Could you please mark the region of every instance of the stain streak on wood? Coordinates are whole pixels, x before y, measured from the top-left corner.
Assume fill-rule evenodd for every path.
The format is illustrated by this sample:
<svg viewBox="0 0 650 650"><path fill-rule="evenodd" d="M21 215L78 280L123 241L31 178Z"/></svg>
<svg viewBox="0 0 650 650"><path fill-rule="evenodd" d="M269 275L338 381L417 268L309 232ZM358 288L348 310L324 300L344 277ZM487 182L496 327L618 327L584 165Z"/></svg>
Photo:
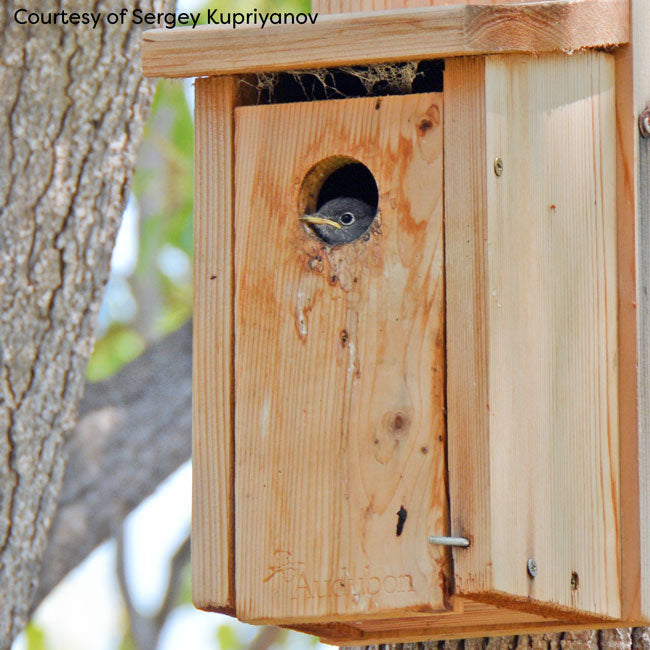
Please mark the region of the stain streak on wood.
<svg viewBox="0 0 650 650"><path fill-rule="evenodd" d="M377 111L375 98L236 109L236 407L237 611L240 618L253 621L304 622L445 610L446 550L428 545L428 535L447 528L444 432L444 291L442 269L442 97L439 93L385 98ZM298 221L301 181L318 161L337 154L356 158L370 169L379 185L379 212L369 236L345 246L329 249ZM408 524L397 537L395 514L403 504L408 508ZM417 124L435 112L439 122L423 132Z"/></svg>

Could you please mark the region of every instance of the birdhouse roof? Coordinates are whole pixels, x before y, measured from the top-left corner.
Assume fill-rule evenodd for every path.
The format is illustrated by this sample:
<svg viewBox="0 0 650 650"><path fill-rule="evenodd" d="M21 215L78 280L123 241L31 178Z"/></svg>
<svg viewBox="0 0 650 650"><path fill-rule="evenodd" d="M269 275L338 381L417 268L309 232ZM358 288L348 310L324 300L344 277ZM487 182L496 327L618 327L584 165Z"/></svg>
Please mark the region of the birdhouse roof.
<svg viewBox="0 0 650 650"><path fill-rule="evenodd" d="M189 77L313 68L470 55L563 51L569 53L589 48L613 47L629 42L629 9L627 0L551 0L524 4L460 5L341 14L318 15L313 23L259 26L206 25L195 27L147 30L142 37L142 66L144 75L150 77Z"/></svg>

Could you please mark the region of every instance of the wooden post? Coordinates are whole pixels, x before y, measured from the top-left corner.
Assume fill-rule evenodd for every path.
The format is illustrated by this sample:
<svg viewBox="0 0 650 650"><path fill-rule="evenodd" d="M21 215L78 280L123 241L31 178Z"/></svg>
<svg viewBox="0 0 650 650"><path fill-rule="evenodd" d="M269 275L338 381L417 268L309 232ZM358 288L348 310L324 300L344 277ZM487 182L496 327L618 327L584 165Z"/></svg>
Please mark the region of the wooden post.
<svg viewBox="0 0 650 650"><path fill-rule="evenodd" d="M621 506L622 542L623 616L630 619L650 619L650 301L648 289L650 274L650 172L648 168L650 140L640 138L638 118L650 101L650 4L645 0L630 0L630 44L618 50L616 56L618 259L619 295L619 388L621 443Z"/></svg>

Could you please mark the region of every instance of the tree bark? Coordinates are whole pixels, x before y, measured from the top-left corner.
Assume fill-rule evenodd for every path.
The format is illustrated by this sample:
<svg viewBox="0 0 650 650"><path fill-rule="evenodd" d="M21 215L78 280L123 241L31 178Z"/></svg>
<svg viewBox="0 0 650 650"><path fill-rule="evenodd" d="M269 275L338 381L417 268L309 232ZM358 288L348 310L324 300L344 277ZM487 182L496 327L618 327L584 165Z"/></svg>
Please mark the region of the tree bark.
<svg viewBox="0 0 650 650"><path fill-rule="evenodd" d="M363 646L356 648L347 648L343 650L650 650L650 638L647 628L621 628L599 631L595 630L549 634L525 635L445 641L431 641L420 643L398 643Z"/></svg>
<svg viewBox="0 0 650 650"><path fill-rule="evenodd" d="M38 588L32 606L32 612L67 573L85 559L93 549L117 532L126 516L191 455L191 364L192 326L191 322L151 347L142 355L110 379L88 385L80 406L79 423L65 446L69 457L65 477L42 565Z"/></svg>
<svg viewBox="0 0 650 650"><path fill-rule="evenodd" d="M138 55L140 29L125 20L125 24L107 25L101 20L95 30L89 25L18 25L13 12L22 7L44 14L73 9L64 1L31 2L6 2L0 12L0 175L0 486L0 647L6 648L25 624L64 471L63 443L66 433L72 429L92 347L97 315L144 120L152 97L153 84L141 78ZM122 3L80 0L73 10L108 13L119 9ZM163 10L171 3L166 0L151 0L139 4L145 9Z"/></svg>

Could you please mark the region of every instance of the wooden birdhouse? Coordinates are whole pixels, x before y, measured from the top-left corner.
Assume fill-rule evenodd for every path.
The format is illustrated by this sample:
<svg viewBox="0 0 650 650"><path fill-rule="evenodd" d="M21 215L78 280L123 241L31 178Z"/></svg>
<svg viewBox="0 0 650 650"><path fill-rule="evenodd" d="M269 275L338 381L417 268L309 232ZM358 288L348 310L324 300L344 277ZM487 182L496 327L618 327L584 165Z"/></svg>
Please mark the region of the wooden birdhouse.
<svg viewBox="0 0 650 650"><path fill-rule="evenodd" d="M649 345L650 210L648 189L650 117L650 5L643 0L557 0L527 3L457 4L350 13L351 0L318 0L315 24L156 30L143 35L142 65L147 76L195 77L195 215L193 596L198 608L230 613L243 620L301 629L337 644L458 637L635 625L650 622L650 456ZM336 87L341 74L376 73L384 64L413 66L415 82L406 90L384 82L301 102L289 93L261 102L257 88L264 79L292 79L302 86L309 71ZM365 222L350 206L363 204Z"/></svg>

